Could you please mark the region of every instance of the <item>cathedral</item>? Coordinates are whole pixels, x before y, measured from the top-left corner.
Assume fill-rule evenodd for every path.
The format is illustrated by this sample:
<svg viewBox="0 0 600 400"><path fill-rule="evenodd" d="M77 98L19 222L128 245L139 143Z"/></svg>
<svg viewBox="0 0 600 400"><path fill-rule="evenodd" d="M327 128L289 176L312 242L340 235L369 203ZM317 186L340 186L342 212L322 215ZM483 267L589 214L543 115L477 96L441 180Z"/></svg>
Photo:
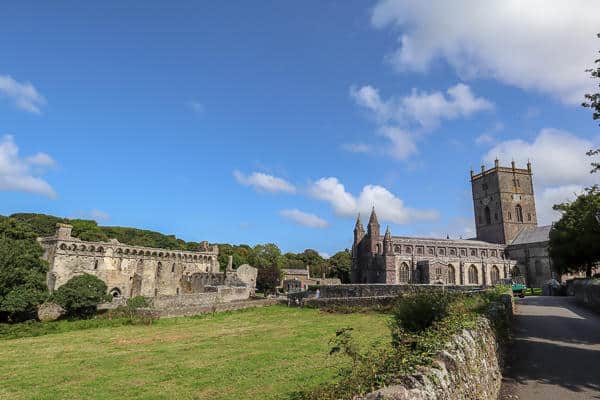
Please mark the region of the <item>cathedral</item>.
<svg viewBox="0 0 600 400"><path fill-rule="evenodd" d="M502 167L496 159L494 167L487 169L483 164L480 173L471 172L471 183L476 231L476 239L451 239L392 236L388 226L382 237L375 206L372 211L365 231L359 214L354 230L354 239L352 249L352 283L385 283L390 284L411 283L484 286L496 284L502 279L517 274L524 276L529 286L540 287L553 276L548 250L550 226L538 227L535 204L531 163L527 163L526 168L517 168L514 160L510 167Z"/></svg>

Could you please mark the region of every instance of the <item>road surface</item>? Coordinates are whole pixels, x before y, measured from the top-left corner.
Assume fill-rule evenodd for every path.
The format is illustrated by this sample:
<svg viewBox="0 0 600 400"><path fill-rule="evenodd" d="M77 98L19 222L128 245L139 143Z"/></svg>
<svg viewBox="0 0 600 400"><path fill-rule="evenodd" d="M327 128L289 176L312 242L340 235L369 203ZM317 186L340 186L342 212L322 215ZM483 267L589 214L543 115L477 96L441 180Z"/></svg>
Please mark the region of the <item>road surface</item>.
<svg viewBox="0 0 600 400"><path fill-rule="evenodd" d="M600 314L594 313L577 305L573 297L556 297L536 296L516 300L516 309L514 325L515 339L509 350L509 355L500 399L542 400L600 399Z"/></svg>

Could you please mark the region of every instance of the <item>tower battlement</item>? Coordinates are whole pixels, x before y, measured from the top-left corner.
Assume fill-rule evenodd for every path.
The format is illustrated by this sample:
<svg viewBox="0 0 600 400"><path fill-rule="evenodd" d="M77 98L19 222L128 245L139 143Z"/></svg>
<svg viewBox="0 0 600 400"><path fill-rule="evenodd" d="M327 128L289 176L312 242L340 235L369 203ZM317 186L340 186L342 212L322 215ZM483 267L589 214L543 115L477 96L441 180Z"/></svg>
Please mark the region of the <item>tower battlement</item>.
<svg viewBox="0 0 600 400"><path fill-rule="evenodd" d="M471 182L477 239L489 242L510 244L523 228L537 226L537 218L534 195L531 163L528 161L526 169L516 167L516 162L512 162L510 167L500 166L499 160L495 160L494 168L487 169L483 164L480 173L476 174L471 169Z"/></svg>

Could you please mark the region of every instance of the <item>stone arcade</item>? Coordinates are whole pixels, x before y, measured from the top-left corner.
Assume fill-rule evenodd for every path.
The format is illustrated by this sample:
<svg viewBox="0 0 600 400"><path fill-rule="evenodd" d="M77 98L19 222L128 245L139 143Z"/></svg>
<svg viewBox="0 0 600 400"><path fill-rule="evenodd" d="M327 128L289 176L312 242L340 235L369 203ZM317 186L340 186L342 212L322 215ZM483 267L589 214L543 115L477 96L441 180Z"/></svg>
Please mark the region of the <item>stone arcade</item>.
<svg viewBox="0 0 600 400"><path fill-rule="evenodd" d="M211 247L205 242L201 243L199 251L170 250L122 244L115 239L105 242L87 242L71 236L72 226L58 223L55 236L37 239L45 250L43 258L49 262L50 266L47 278L48 289L52 292L73 277L86 273L95 275L106 283L111 295L116 298L128 298L139 296L157 299L164 299L189 295L212 294L211 298L218 294L221 301L241 300L246 299L254 293L256 278L256 269L247 265L240 266L236 271L228 267L225 273L219 271L218 249L216 245ZM201 303L202 297L196 296ZM196 301L190 297L191 302Z"/></svg>
<svg viewBox="0 0 600 400"><path fill-rule="evenodd" d="M513 161L510 167L501 167L496 159L494 167L487 170L482 164L481 173L470 172L477 237L473 239L445 239L392 236L389 227L381 237L379 224L374 207L365 232L359 215L354 230L352 276L353 283L422 283L429 284L440 283L452 285L490 285L510 276L515 266L526 279L529 286L541 287L545 281L552 277L551 261L548 255L548 238L550 226L538 227L534 196L531 164L527 163L527 169L518 169Z"/></svg>

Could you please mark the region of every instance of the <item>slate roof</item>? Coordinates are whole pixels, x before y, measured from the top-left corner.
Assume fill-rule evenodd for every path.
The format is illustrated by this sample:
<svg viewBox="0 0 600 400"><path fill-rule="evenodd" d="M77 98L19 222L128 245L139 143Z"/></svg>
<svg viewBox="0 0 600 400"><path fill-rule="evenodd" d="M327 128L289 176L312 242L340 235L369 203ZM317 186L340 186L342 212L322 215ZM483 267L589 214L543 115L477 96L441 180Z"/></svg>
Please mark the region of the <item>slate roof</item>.
<svg viewBox="0 0 600 400"><path fill-rule="evenodd" d="M552 225L548 225L546 226L541 226L533 228L527 228L522 230L511 243L511 245L527 244L532 243L537 243L549 241L549 235Z"/></svg>

